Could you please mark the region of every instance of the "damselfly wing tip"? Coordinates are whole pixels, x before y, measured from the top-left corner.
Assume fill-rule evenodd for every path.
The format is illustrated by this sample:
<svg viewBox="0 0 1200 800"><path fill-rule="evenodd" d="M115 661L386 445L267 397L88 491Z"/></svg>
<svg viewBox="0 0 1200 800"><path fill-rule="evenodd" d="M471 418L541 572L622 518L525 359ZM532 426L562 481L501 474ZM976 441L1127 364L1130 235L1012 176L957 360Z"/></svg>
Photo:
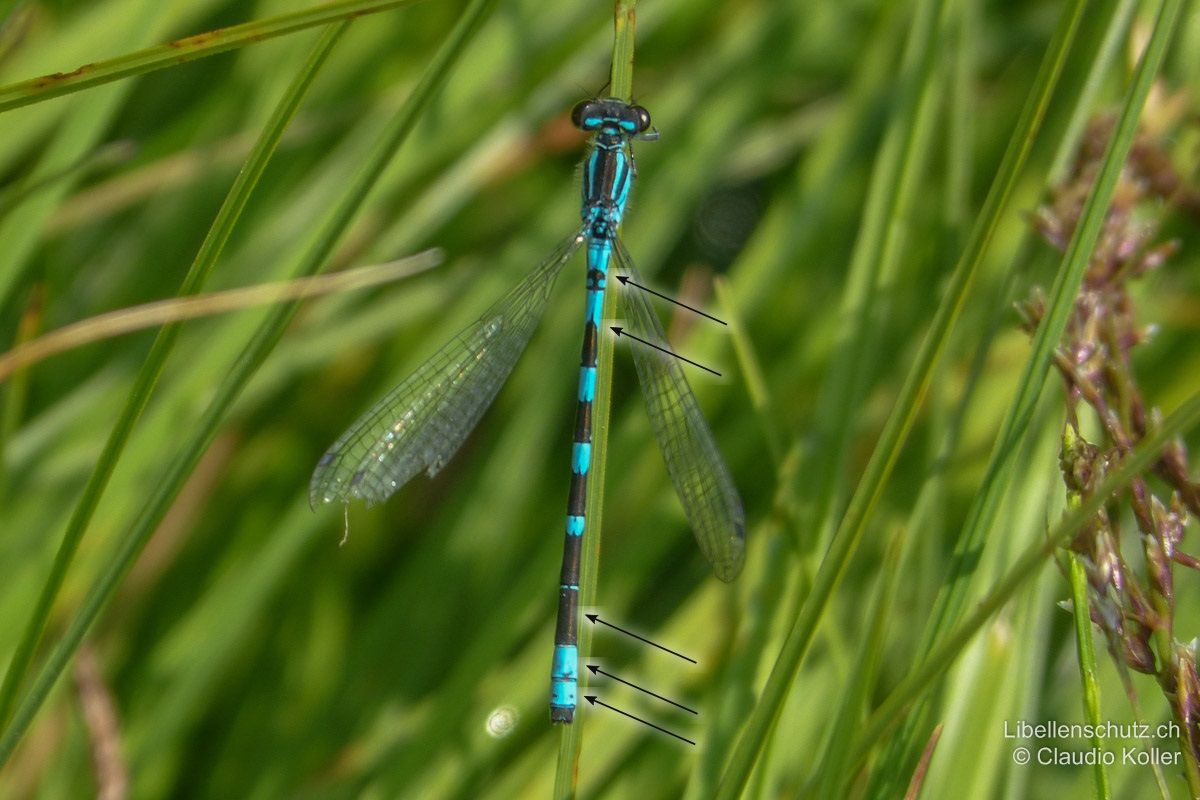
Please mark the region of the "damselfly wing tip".
<svg viewBox="0 0 1200 800"><path fill-rule="evenodd" d="M333 499L322 481L315 474L310 484L308 497L310 508L314 511L318 510Z"/></svg>
<svg viewBox="0 0 1200 800"><path fill-rule="evenodd" d="M713 563L714 574L722 581L728 583L733 582L743 569L745 560L745 539L744 522L740 516L733 521L733 532L730 537L722 559L718 562Z"/></svg>
<svg viewBox="0 0 1200 800"><path fill-rule="evenodd" d="M739 552L737 556L719 564L713 564L714 575L724 583L732 583L740 574L744 565L744 558L743 554Z"/></svg>

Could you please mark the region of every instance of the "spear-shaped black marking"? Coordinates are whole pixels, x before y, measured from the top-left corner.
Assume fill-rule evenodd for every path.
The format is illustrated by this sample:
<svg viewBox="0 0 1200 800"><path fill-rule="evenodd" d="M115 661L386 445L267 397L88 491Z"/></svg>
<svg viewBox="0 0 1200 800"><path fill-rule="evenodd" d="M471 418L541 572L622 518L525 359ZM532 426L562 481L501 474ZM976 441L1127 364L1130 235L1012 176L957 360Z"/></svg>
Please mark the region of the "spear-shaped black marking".
<svg viewBox="0 0 1200 800"><path fill-rule="evenodd" d="M665 300L723 325L727 325L726 322L701 310L681 302L673 298L637 283L626 276L618 275L616 279L623 284L635 287Z"/></svg>
<svg viewBox="0 0 1200 800"><path fill-rule="evenodd" d="M696 742L645 720L630 714L615 707L601 701L595 696L585 696L585 698L590 704L594 706L598 705L607 708L620 714L694 746Z"/></svg>
<svg viewBox="0 0 1200 800"><path fill-rule="evenodd" d="M693 659L659 644L599 618L598 614L585 614L585 617L590 620L593 624L598 623L604 625L620 632L685 660L693 664L699 663Z"/></svg>
<svg viewBox="0 0 1200 800"><path fill-rule="evenodd" d="M604 675L614 680L665 702L676 707L698 716L698 712L690 708L623 679L594 665L587 665L587 668L595 675L597 674Z"/></svg>
<svg viewBox="0 0 1200 800"><path fill-rule="evenodd" d="M639 342L662 352L706 371L717 376L721 376L721 373L664 348L654 344L639 337L624 331L622 327L610 326L611 330L619 337L626 336Z"/></svg>

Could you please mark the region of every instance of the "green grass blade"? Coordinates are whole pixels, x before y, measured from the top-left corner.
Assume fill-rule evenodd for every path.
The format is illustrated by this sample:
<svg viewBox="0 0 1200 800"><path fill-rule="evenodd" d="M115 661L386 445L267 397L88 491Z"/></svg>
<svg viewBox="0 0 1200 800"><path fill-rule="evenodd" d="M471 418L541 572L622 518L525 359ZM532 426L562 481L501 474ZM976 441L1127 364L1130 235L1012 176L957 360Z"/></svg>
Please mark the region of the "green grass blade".
<svg viewBox="0 0 1200 800"><path fill-rule="evenodd" d="M20 185L14 188L14 194L22 195L27 187L41 187L17 206L8 208L0 218L0 241L5 245L0 250L0 314L13 306L16 293L32 267L46 220L70 190L80 175L73 167L94 153L106 130L114 121L132 85L119 85L105 88L84 98L72 108L72 113L56 128L35 160L33 168L20 178ZM134 9L136 16L131 20L122 20L114 24L114 32L134 42L149 40L161 26L164 13L162 4L144 0Z"/></svg>
<svg viewBox="0 0 1200 800"><path fill-rule="evenodd" d="M432 250L383 264L356 267L331 274L266 283L192 296L179 296L166 300L153 301L93 316L48 332L0 354L0 385L15 373L47 359L90 344L107 340L145 329L163 327L190 320L294 300L307 299L323 295L364 289L410 277L439 263L441 259L439 251Z"/></svg>
<svg viewBox="0 0 1200 800"><path fill-rule="evenodd" d="M633 90L634 55L636 43L636 10L637 0L614 0L614 40L610 81L611 96L632 102Z"/></svg>
<svg viewBox="0 0 1200 800"><path fill-rule="evenodd" d="M291 303L272 310L230 369L192 433L148 500L143 511L89 593L0 739L0 764L5 764L82 640L165 513L215 434L232 404L282 336L298 305ZM379 177L424 110L445 81L452 68L494 4L492 0L473 0L433 59L415 90L389 123L376 146L322 226L313 237L297 270L297 275L312 275L324 267L334 248Z"/></svg>
<svg viewBox="0 0 1200 800"><path fill-rule="evenodd" d="M747 332L746 327L728 280L722 276L714 280L715 295L724 312L738 368L756 416L773 465L777 473L781 472L785 456L782 451L783 443L786 439L779 425L777 411L763 371L762 362Z"/></svg>
<svg viewBox="0 0 1200 800"><path fill-rule="evenodd" d="M1161 7L1155 27L1139 66L1099 172L1050 293L1046 313L1038 329L1023 375L996 440L985 478L969 513L962 540L975 546L995 519L1017 447L1028 428L1048 372L1053 351L1061 337L1102 226L1114 190L1135 135L1142 107L1163 60L1180 8L1178 0L1168 0ZM931 615L933 630L946 625L965 601L966 587L953 585ZM965 584L967 553L960 545L950 578L958 584Z"/></svg>
<svg viewBox="0 0 1200 800"><path fill-rule="evenodd" d="M23 185L16 184L0 188L0 220L11 210L18 206L34 195L60 181L67 180L81 180L96 172L100 172L130 159L135 155L136 147L130 142L114 142L82 155L75 163L66 166L54 173L45 175L30 183Z"/></svg>
<svg viewBox="0 0 1200 800"><path fill-rule="evenodd" d="M146 406L179 334L180 325L176 323L162 326L134 382L133 387L75 507L48 574L31 611L0 688L0 725L6 722L45 628L50 614L81 540L134 427ZM177 297L194 295L206 282L290 121L346 25L342 22L325 34L273 112L254 148L240 171L181 285Z"/></svg>
<svg viewBox="0 0 1200 800"><path fill-rule="evenodd" d="M580 301L567 277L503 390L453 458L372 508L351 505L344 545L342 508L311 511L302 492L317 458L342 427L487 307L577 223L582 135L564 113L580 97L611 90L615 4L509 0L494 9L338 241L316 281L439 246L451 257L414 280L305 301L235 400L0 770L0 797L113 797L106 776L125 769L129 797L522 799L573 796L713 799L888 420L982 211L1069 0L994 10L979 0L949 0L929 37L929 0L815 4L663 0L638 2L633 96L650 110L661 141L635 145L639 177L620 233L654 288L729 322L727 327L658 304L677 352L724 373L692 384L747 510L745 570L731 585L713 580L693 542L647 422L634 371L614 347L605 445L599 578L582 562L579 582L596 588L592 606L699 660L695 667L584 625L580 657L699 712L698 716L583 672L584 692L697 742L693 748L585 701L577 716L578 752L546 718L546 671L555 604L544 579L562 563L563 443L571 434ZM1091 0L1084 9L1056 86L905 440L817 626L740 796L894 799L919 782L921 798L1094 798L1093 764L1015 765L1012 720L1089 722L1057 548L955 654L940 648L1032 543L1044 541L1066 514L1059 464L1063 384L1051 369L994 521L982 536L960 616L930 624L1032 347L1013 304L1053 282L1163 1ZM1 348L174 297L267 120L329 24L7 111L0 119ZM470 0L406 5L350 25L307 92L204 286L185 303L297 280L303 259ZM0 380L0 686L76 509L168 315L140 330L64 350ZM1182 11L1099 240L1127 209L1134 257L1147 252L1156 266L1131 286L1138 375L1149 429L1199 391L1200 181L1200 8ZM140 532L176 461L273 303L183 325L85 528L11 708L20 707L126 537ZM241 4L220 0L23 1L0 34L0 85L119 56L193 33L326 5L330 0ZM1171 722L1179 703L1119 660L1096 670L1102 713L1117 725ZM1113 797L1191 795L1184 772L1116 760L1106 767ZM1181 600L1174 617L1173 675L1187 688L1198 611ZM887 695L936 650L954 660L899 708ZM1198 426L1161 460L1176 479L1200 443ZM860 739L884 701L899 719L863 750ZM1163 201L1125 206L1129 177ZM922 778L912 777L935 724L942 733ZM912 86L924 58L932 59L936 91ZM86 648L97 668L85 683L70 679ZM890 533L906 530L898 567L887 560ZM107 695L116 718L103 727L90 715ZM1137 759L1180 748L1168 732ZM884 581L894 581L886 622L876 610ZM1174 587L1182 599L1192 571L1181 568ZM106 163L110 145L132 155ZM1101 663L1107 640L1091 630ZM874 679L855 675L874 658Z"/></svg>
<svg viewBox="0 0 1200 800"><path fill-rule="evenodd" d="M601 533L611 407L615 336L600 335L597 359L597 392L593 410L593 439L586 514L586 532L581 564L579 603L580 612L594 606L598 591ZM614 0L614 41L610 81L611 96L632 101L633 62L636 39L636 0ZM561 726L553 795L556 800L567 800L576 797L584 723L591 709L578 708L573 724ZM589 653L595 625L581 623L578 627L578 650L581 666ZM604 298L602 321L616 317L617 291L607 291ZM590 671L580 668L578 679L578 697L582 705Z"/></svg>
<svg viewBox="0 0 1200 800"><path fill-rule="evenodd" d="M958 614L966 600L966 586L970 571L967 564L995 519L1014 467L1017 444L1027 431L1051 365L1052 353L1060 341L1122 170L1133 142L1142 108L1162 61L1179 9L1169 2L1162 7L1154 35L1138 69L1098 175L1047 299L1047 308L1033 341L1031 352L1013 400L998 433L980 490L972 504L951 569L951 587L931 617L934 631Z"/></svg>
<svg viewBox="0 0 1200 800"><path fill-rule="evenodd" d="M28 400L31 372L23 368L15 371L0 390L0 504L6 500L8 477L5 446L19 426ZM13 349L19 348L36 339L43 321L44 310L41 292L36 292L31 295L28 306L20 316L14 332Z"/></svg>
<svg viewBox="0 0 1200 800"><path fill-rule="evenodd" d="M944 51L944 37L937 35L946 4L922 0L915 4L910 35L906 43L900 95L874 164L860 228L857 233L841 301L838 346L832 355L817 414L813 463L801 471L810 478L816 513L810 529L801 533L814 539L817 552L824 552L845 499L843 471L868 387L863 379L864 365L878 363L889 293L894 292L895 272L929 152L931 130L941 88L934 71Z"/></svg>
<svg viewBox="0 0 1200 800"><path fill-rule="evenodd" d="M1074 553L1067 553L1072 594L1072 612L1078 656L1078 663L1086 713L1089 722L1098 730L1103 721L1101 714L1096 657L1092 634L1087 578L1079 556ZM1095 785L1095 799L1100 800L1110 800L1112 793L1107 769L1101 758L1092 766ZM1094 734L1090 743L1097 753L1103 751L1103 740Z"/></svg>
<svg viewBox="0 0 1200 800"><path fill-rule="evenodd" d="M421 0L341 0L308 9L198 34L71 70L38 77L0 87L0 113L114 81L143 74L299 31L414 4Z"/></svg>
<svg viewBox="0 0 1200 800"><path fill-rule="evenodd" d="M983 254L994 233L1045 114L1086 3L1078 0L1063 11L1061 22L1040 69L1035 84L965 250L958 263L914 363L815 580L814 585L782 648L761 696L731 758L716 797L729 800L740 795L795 678L829 598L840 581L911 428L961 310Z"/></svg>
<svg viewBox="0 0 1200 800"><path fill-rule="evenodd" d="M905 246L905 234L919 195L943 86L935 68L946 55L942 4L925 1L917 3L910 39L906 44L905 63L913 78L906 80L897 104L901 111L891 120L874 168L863 214L863 223L855 242L841 303L841 341L831 360L829 376L822 388L822 402L818 410L817 461L802 472L812 476L812 497L816 498L816 515L811 529L802 534L814 537L818 554L825 551L844 498L845 466L869 385L864 379L863 369L875 362L887 330L888 296L894 294L898 261Z"/></svg>
<svg viewBox="0 0 1200 800"><path fill-rule="evenodd" d="M1092 53L1081 76L1073 76L1069 64L1063 77L1060 95L1070 99L1071 105L1048 168L1049 181L1055 180L1068 165L1079 135L1092 109L1096 92L1117 54L1132 8L1131 1L1101 6L1095 15L1081 22L1077 52ZM979 378L983 374L988 351L1011 305L1013 289L1021 274L1014 267L987 303L989 318L983 328L989 332L979 346L951 433L938 460L943 463L952 457L953 448ZM970 582L964 580L938 592L917 652L926 652L954 619L946 614L948 605L958 607L970 589ZM903 730L890 741L887 761L894 766L911 761L910 755L923 746L927 733L920 714L913 714L904 724ZM956 547L960 554L973 553L981 545L964 541L965 528L959 531L960 542ZM1033 230L1027 229L1017 253L1028 253L1035 244ZM1012 263L1019 266L1028 256L1014 258ZM975 530L976 538L981 537L987 527Z"/></svg>
<svg viewBox="0 0 1200 800"><path fill-rule="evenodd" d="M888 544L884 559L881 577L875 587L875 595L863 620L867 632L862 638L864 645L832 719L832 727L817 775L818 783L817 797L848 797L848 785L854 775L846 768L854 731L860 726L877 678L878 669L884 652L891 609L895 608L895 589L902 562L902 551L907 532L902 528L897 530Z"/></svg>
<svg viewBox="0 0 1200 800"><path fill-rule="evenodd" d="M1000 610L1058 548L1066 545L1109 499L1114 494L1123 490L1139 474L1150 468L1174 439L1187 433L1200 424L1200 393L1193 395L1163 421L1162 426L1135 448L1121 464L1097 487L1096 492L1063 518L1043 540L1033 543L1015 560L1009 570L951 633L944 638L877 708L865 727L856 747L855 763L864 758L869 750L900 719L902 714L951 664L993 614Z"/></svg>
<svg viewBox="0 0 1200 800"><path fill-rule="evenodd" d="M922 652L927 652L937 638L959 615L969 593L971 564L986 532L991 529L1016 463L1017 444L1027 431L1048 372L1053 351L1061 337L1101 227L1135 133L1143 104L1163 58L1179 8L1163 5L1150 43L1139 67L1101 169L1052 287L1046 314L1037 332L1021 381L997 436L981 488L973 502L950 568L950 584L934 606Z"/></svg>

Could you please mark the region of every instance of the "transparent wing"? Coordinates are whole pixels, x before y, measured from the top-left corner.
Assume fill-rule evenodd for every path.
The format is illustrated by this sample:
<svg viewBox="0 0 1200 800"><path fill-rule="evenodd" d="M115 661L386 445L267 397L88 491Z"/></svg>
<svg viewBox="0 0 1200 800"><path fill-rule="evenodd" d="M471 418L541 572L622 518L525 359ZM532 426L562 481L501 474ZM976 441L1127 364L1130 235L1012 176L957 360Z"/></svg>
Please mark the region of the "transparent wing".
<svg viewBox="0 0 1200 800"><path fill-rule="evenodd" d="M386 499L421 470L433 477L460 447L501 388L530 339L543 314L559 271L584 240L580 233L564 241L551 256L483 314L477 321L456 335L420 367L361 416L321 457L311 478L309 496L311 505L362 498L371 506Z"/></svg>
<svg viewBox="0 0 1200 800"><path fill-rule="evenodd" d="M744 562L744 513L738 493L678 360L634 341L631 346L636 370L647 403L649 418L669 473L702 552L720 579L730 582L739 574ZM645 293L623 285L622 301L628 323L636 335L669 350L665 332ZM643 282L623 244L617 239L614 250L620 273L639 283Z"/></svg>

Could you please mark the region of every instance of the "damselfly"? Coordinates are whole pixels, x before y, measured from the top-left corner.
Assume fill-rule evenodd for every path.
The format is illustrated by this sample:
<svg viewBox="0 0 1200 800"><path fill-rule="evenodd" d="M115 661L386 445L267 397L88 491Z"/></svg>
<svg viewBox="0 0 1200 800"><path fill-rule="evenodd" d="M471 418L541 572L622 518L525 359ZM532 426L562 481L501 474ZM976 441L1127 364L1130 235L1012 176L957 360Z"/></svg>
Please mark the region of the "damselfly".
<svg viewBox="0 0 1200 800"><path fill-rule="evenodd" d="M565 539L551 680L551 720L571 723L576 703L578 667L577 642L579 577L592 442L592 405L597 392L596 360L609 263L614 260L621 274L642 283L617 232L635 176L631 140L656 138L647 110L612 98L580 102L571 113L574 125L593 135L583 169L581 226L528 276L358 419L320 459L310 482L310 500L313 505L360 498L371 504L383 501L419 472L435 475L463 443L510 374L544 312L558 273L579 247L586 245L587 283L586 306ZM744 516L738 494L678 361L651 347L633 346L635 366L648 407L650 420L670 475L702 551L719 578L729 582L740 572L744 556ZM639 337L668 349L662 325L643 293L629 290L623 298L630 326Z"/></svg>

